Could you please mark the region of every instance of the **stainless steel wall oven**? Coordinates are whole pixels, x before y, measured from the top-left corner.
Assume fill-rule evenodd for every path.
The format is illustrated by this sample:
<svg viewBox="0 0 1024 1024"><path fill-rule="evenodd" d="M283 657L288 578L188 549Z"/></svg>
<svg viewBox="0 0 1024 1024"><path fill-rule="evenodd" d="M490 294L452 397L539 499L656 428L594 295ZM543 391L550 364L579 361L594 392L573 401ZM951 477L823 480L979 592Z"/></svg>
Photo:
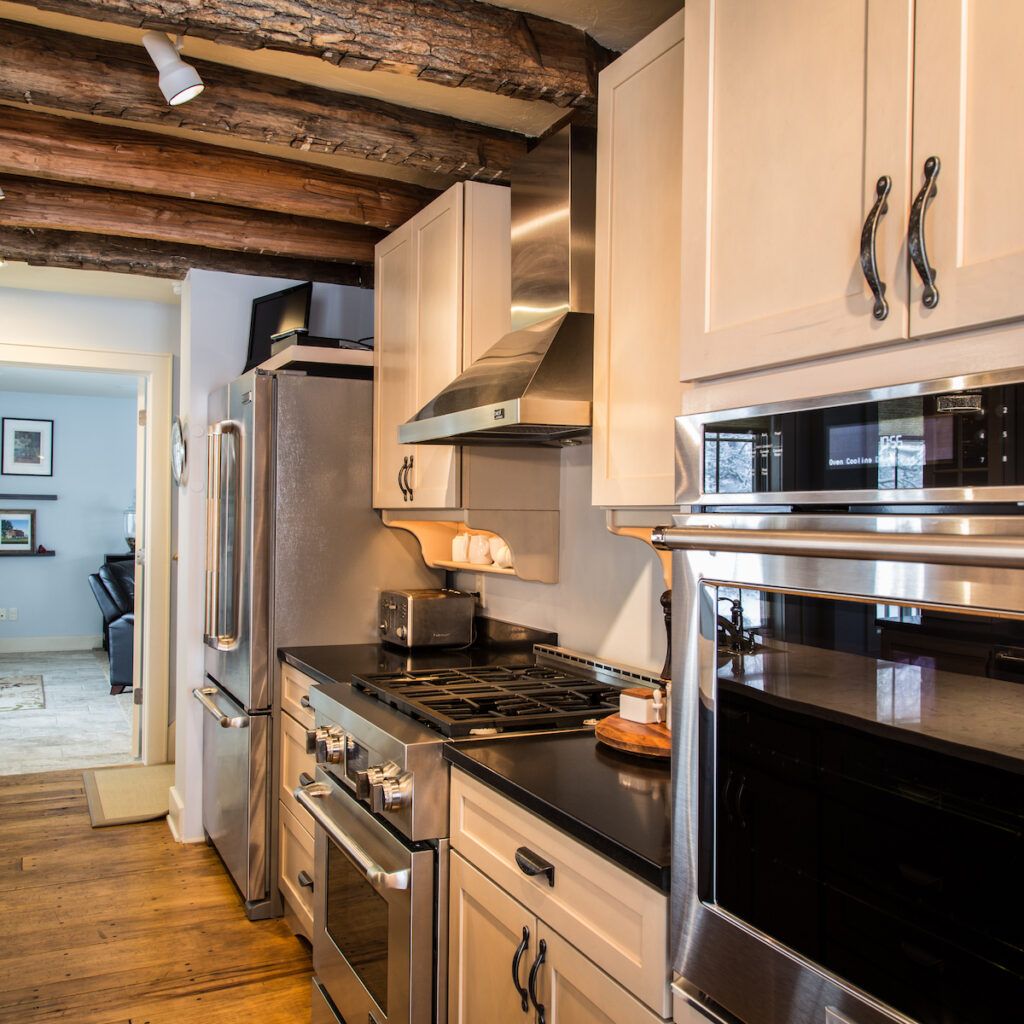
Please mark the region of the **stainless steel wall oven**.
<svg viewBox="0 0 1024 1024"><path fill-rule="evenodd" d="M672 550L675 601L673 959L682 986L705 994L747 1024L841 1021L986 1024L1018 1017L1024 992L1024 579L1024 372L925 383L816 401L677 419L680 504L690 507L655 537Z"/></svg>

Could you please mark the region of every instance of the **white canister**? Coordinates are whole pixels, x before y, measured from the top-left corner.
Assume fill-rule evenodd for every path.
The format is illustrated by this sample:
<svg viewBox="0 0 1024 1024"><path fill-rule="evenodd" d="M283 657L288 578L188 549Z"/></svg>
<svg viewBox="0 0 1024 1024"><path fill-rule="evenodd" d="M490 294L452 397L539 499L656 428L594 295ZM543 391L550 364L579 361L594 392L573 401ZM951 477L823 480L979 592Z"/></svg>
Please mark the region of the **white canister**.
<svg viewBox="0 0 1024 1024"><path fill-rule="evenodd" d="M457 533L452 540L452 561L456 562L465 563L469 560L469 535L466 533Z"/></svg>
<svg viewBox="0 0 1024 1024"><path fill-rule="evenodd" d="M486 565L492 563L488 537L481 534L475 534L470 537L469 546L469 562L473 564Z"/></svg>

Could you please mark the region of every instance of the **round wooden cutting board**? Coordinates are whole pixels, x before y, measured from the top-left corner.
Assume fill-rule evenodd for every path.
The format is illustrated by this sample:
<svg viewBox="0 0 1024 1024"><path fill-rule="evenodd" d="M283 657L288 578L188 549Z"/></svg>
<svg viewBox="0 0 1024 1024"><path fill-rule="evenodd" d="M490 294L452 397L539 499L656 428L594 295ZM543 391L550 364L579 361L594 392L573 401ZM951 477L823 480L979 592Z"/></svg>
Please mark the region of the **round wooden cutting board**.
<svg viewBox="0 0 1024 1024"><path fill-rule="evenodd" d="M644 756L668 758L671 754L671 734L663 723L652 724L638 723L624 719L618 714L614 714L596 723L595 731L597 738L608 746L630 753Z"/></svg>

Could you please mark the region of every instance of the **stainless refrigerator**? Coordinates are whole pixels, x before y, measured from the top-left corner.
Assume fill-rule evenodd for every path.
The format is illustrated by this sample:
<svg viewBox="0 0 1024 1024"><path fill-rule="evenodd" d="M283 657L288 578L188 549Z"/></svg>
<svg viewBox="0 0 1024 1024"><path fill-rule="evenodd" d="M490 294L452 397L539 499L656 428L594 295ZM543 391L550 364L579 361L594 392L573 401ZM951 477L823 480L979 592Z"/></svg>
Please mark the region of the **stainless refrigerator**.
<svg viewBox="0 0 1024 1024"><path fill-rule="evenodd" d="M382 589L439 586L440 575L424 565L415 540L405 531L386 528L371 506L372 386L368 368L351 367L352 377L316 377L299 373L252 370L209 397L206 589L204 630L205 675L192 694L203 707L203 826L242 894L249 918L273 917L281 912L277 883L276 817L279 757L275 747L280 709L280 668L276 652L280 646L374 642L378 636L377 596Z"/></svg>

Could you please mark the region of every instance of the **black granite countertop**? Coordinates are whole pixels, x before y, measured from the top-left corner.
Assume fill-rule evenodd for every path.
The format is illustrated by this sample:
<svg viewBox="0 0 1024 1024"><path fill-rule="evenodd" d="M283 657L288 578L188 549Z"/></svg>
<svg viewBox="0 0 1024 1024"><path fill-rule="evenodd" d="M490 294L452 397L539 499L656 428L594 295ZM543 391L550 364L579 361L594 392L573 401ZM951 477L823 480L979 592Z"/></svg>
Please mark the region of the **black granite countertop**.
<svg viewBox="0 0 1024 1024"><path fill-rule="evenodd" d="M607 748L591 729L541 734L517 734L480 740L451 742L445 746L444 757L449 761L666 893L669 888L671 847L670 772L667 760L638 757Z"/></svg>

